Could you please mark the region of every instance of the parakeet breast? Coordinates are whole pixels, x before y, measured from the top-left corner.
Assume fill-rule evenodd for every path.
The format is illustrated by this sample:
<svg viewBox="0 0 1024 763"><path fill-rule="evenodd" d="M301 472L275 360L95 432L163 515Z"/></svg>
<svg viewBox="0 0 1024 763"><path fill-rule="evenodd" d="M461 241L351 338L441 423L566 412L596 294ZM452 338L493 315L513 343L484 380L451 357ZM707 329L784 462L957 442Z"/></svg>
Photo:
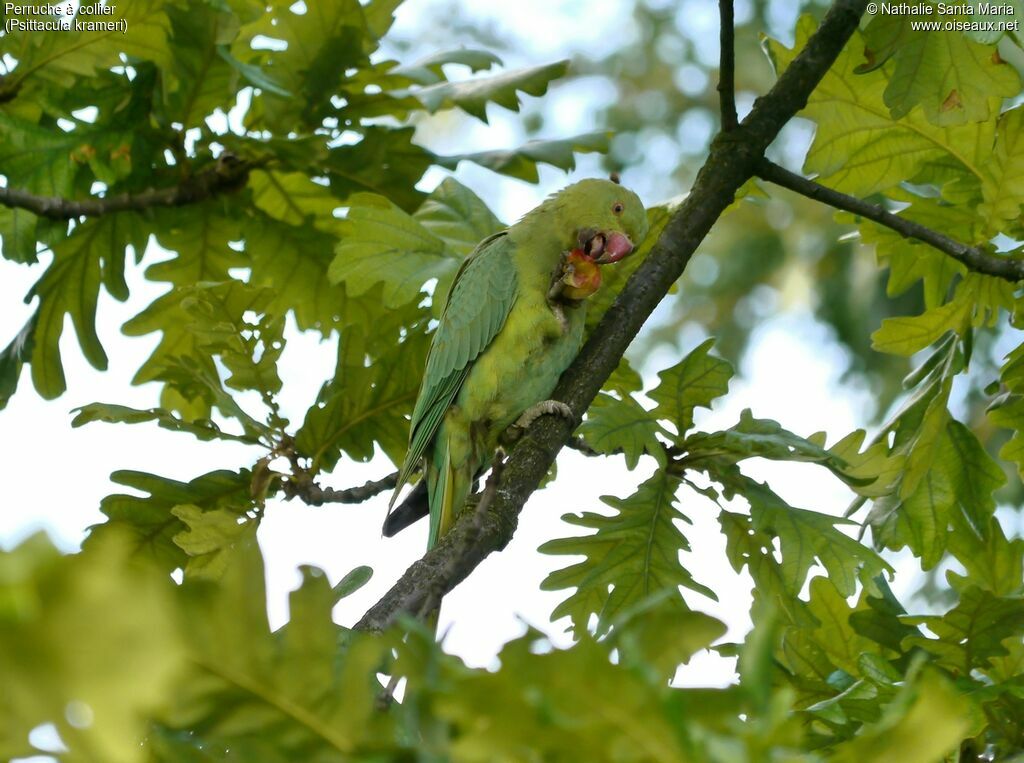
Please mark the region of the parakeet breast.
<svg viewBox="0 0 1024 763"><path fill-rule="evenodd" d="M474 364L456 402L462 413L470 420L487 422L488 448L497 444L497 438L526 408L549 397L559 378L578 352L582 341L585 313L585 305L566 310L567 323L563 324L553 312L542 295L521 294L509 315L503 330Z"/></svg>

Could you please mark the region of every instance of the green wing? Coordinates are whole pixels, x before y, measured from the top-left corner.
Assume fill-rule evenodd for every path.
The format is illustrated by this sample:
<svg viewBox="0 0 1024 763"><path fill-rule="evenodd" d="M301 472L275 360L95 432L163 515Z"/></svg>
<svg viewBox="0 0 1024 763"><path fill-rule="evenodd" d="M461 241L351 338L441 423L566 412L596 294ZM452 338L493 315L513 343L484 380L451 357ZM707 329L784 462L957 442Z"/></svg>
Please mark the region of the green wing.
<svg viewBox="0 0 1024 763"><path fill-rule="evenodd" d="M409 448L399 475L392 502L418 465L449 407L455 399L474 361L486 348L502 328L510 312L517 293L517 275L512 256L513 245L504 231L482 241L463 264L456 276L429 351L424 377L412 416Z"/></svg>

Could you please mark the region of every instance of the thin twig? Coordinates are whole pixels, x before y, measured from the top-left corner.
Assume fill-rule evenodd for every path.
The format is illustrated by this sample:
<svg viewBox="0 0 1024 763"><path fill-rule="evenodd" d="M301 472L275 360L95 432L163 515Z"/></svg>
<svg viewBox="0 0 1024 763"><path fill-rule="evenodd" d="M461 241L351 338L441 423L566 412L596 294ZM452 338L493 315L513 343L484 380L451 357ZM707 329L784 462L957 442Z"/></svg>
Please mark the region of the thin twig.
<svg viewBox="0 0 1024 763"><path fill-rule="evenodd" d="M398 472L396 471L378 480L368 481L362 485L345 489L321 488L311 480L295 479L289 479L284 482L283 489L287 498L299 497L304 503L314 506L320 506L326 503L336 503L351 504L363 502L383 492L393 489L397 483Z"/></svg>
<svg viewBox="0 0 1024 763"><path fill-rule="evenodd" d="M763 179L812 199L871 220L896 232L904 237L919 240L946 254L966 266L969 270L1003 279L1014 283L1024 280L1024 260L1002 257L952 239L932 229L890 212L880 206L834 190L786 169L766 159L759 163L756 174Z"/></svg>
<svg viewBox="0 0 1024 763"><path fill-rule="evenodd" d="M570 449L575 450L589 457L595 457L605 455L591 447L581 436L575 436L569 438L565 445Z"/></svg>
<svg viewBox="0 0 1024 763"><path fill-rule="evenodd" d="M578 421L615 368L632 339L683 272L694 252L733 200L739 188L753 176L767 146L791 118L806 105L807 99L857 28L868 0L836 0L804 47L728 139L719 134L688 196L673 214L646 258L631 276L553 392L552 398L567 403ZM514 534L520 512L568 439L573 424L562 416L544 416L531 425L510 455L488 511L481 518L464 511L437 545L407 569L400 579L356 624L357 630L380 630L390 625L401 612L417 612L428 590L449 591L464 579L491 553L505 547Z"/></svg>
<svg viewBox="0 0 1024 763"><path fill-rule="evenodd" d="M613 456L625 454L624 448L618 447L606 452L599 451L590 446L582 436L573 436L568 439L565 446L582 454L589 457ZM645 447L642 452L648 456L660 457L663 453L671 461L678 460L683 453L682 449L675 445L667 445L659 440L660 447L654 450Z"/></svg>
<svg viewBox="0 0 1024 763"><path fill-rule="evenodd" d="M126 211L138 211L158 207L176 207L198 202L222 193L238 190L246 184L250 170L257 167L259 163L239 159L225 152L218 160L216 164L201 171L177 185L160 189L151 189L137 193L125 193L109 197L78 200L39 196L20 189L5 187L0 189L0 206L24 209L42 217L59 220L65 220L83 217L95 217L111 213Z"/></svg>
<svg viewBox="0 0 1024 763"><path fill-rule="evenodd" d="M726 133L737 128L738 120L735 99L735 57L734 34L734 9L732 0L719 0L720 22L720 58L718 91L720 96L721 130Z"/></svg>
<svg viewBox="0 0 1024 763"><path fill-rule="evenodd" d="M8 76L4 75L0 75L0 104L8 102L12 100L17 96L21 86L20 82L12 79Z"/></svg>
<svg viewBox="0 0 1024 763"><path fill-rule="evenodd" d="M474 510L471 526L474 532L469 535L470 542L475 540L474 533L477 537L483 528L483 518L490 509L494 499L503 474L506 459L504 451L499 449L493 460L490 474L481 493L479 501Z"/></svg>

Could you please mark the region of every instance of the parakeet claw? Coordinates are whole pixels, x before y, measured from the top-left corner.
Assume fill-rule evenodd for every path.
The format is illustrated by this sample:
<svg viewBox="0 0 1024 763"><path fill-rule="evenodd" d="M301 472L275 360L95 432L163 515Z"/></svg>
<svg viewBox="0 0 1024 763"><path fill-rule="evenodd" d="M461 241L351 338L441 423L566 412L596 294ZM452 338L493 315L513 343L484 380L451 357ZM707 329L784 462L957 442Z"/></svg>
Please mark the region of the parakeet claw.
<svg viewBox="0 0 1024 763"><path fill-rule="evenodd" d="M557 415L562 416L570 420L574 419L572 411L567 404L560 401L550 400L544 400L532 406L522 413L520 417L501 434L500 439L501 446L511 447L522 437L525 431L535 420L544 415Z"/></svg>
<svg viewBox="0 0 1024 763"><path fill-rule="evenodd" d="M574 419L573 413L570 407L566 404L560 401L552 400L545 400L535 404L526 410L513 425L525 430L537 419L544 415L558 415L570 420Z"/></svg>
<svg viewBox="0 0 1024 763"><path fill-rule="evenodd" d="M560 272L553 281L546 296L549 304L553 309L560 306L564 299L565 284L562 279L562 275Z"/></svg>

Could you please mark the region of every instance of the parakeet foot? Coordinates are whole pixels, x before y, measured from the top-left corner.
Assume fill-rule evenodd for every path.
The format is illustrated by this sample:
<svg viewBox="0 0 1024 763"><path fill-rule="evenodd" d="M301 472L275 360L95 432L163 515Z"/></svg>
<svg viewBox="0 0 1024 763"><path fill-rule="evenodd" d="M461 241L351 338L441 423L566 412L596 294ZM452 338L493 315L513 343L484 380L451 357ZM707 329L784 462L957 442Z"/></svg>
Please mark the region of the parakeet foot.
<svg viewBox="0 0 1024 763"><path fill-rule="evenodd" d="M559 401L551 400L544 400L530 407L511 425L500 435L499 440L501 446L510 447L520 440L526 430L538 417L549 414L562 416L571 420L574 418L571 410L568 405Z"/></svg>
<svg viewBox="0 0 1024 763"><path fill-rule="evenodd" d="M558 415L571 420L574 418L571 408L566 404L560 401L552 400L545 400L535 404L526 410L517 420L513 426L526 430L535 420L544 415Z"/></svg>

